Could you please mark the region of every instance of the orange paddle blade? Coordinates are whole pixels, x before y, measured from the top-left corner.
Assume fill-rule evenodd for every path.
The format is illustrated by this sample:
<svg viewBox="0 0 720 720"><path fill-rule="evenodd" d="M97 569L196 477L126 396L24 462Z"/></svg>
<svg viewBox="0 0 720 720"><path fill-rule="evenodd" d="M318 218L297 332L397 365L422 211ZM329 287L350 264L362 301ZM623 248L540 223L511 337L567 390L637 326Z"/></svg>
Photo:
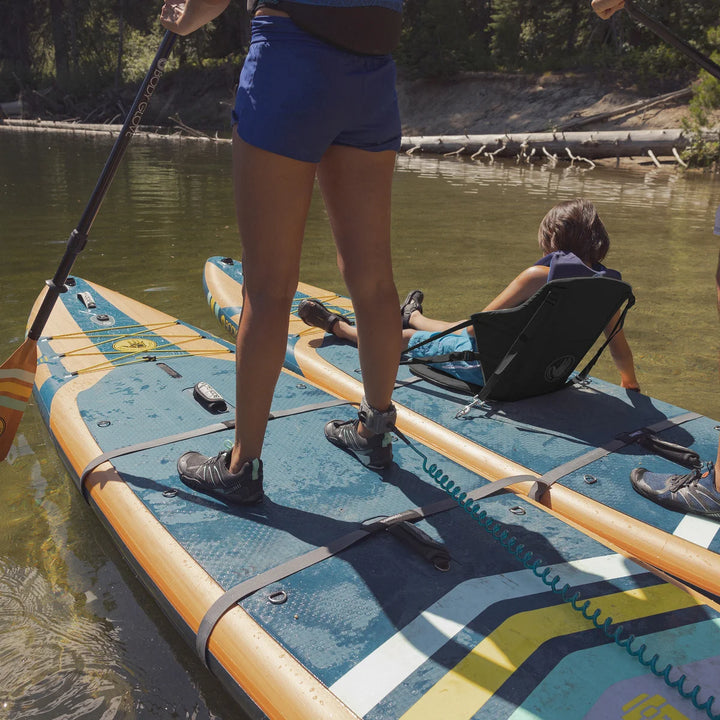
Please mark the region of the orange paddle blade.
<svg viewBox="0 0 720 720"><path fill-rule="evenodd" d="M0 368L0 461L5 459L10 449L32 390L37 366L37 356L36 341L28 338Z"/></svg>

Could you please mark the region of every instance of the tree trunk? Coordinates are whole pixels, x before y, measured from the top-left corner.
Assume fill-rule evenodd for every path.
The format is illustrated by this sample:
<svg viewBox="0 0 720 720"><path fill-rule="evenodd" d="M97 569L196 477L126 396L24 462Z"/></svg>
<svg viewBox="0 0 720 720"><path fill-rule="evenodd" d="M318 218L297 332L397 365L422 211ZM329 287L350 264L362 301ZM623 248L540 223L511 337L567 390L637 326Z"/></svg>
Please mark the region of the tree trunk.
<svg viewBox="0 0 720 720"><path fill-rule="evenodd" d="M54 49L54 61L56 82L58 86L63 87L67 82L69 74L69 53L68 34L65 24L64 9L64 0L49 0L49 4L52 34Z"/></svg>
<svg viewBox="0 0 720 720"><path fill-rule="evenodd" d="M126 4L125 0L121 0L119 7L118 32L118 48L114 84L116 92L119 88L122 80L122 66L124 50L124 37L125 15L125 10Z"/></svg>

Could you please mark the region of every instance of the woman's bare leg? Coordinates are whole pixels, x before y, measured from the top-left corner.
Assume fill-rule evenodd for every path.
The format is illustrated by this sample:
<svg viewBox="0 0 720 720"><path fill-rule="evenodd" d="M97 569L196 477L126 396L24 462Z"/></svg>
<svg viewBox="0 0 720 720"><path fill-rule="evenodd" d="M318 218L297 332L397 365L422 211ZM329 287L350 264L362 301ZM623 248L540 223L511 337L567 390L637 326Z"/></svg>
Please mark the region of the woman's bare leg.
<svg viewBox="0 0 720 720"><path fill-rule="evenodd" d="M352 299L357 323L357 339L366 400L371 406L382 411L389 408L401 351L401 322L398 297L393 278L390 242L391 189L396 153L392 151L372 152L335 144L326 152L319 165L318 178L330 219L338 253L338 263Z"/></svg>
<svg viewBox="0 0 720 720"><path fill-rule="evenodd" d="M230 466L230 472L238 472L246 460L260 457L274 389L284 360L291 303L297 287L302 242L307 214L312 194L316 165L291 159L265 151L247 144L234 133L233 142L233 178L238 225L243 248L244 300L237 334L236 435Z"/></svg>

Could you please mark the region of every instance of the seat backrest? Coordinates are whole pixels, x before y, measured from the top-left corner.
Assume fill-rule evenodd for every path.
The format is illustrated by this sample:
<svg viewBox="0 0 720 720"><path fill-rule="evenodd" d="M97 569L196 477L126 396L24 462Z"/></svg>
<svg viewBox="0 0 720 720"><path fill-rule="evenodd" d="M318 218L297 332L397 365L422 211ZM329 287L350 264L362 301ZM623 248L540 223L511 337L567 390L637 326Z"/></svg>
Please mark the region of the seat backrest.
<svg viewBox="0 0 720 720"><path fill-rule="evenodd" d="M550 281L523 304L515 308L478 313L471 316L483 373L486 380L483 396L497 400L513 400L551 392L562 387L617 312L627 302L630 306L634 301L631 287L623 281L604 277L586 277Z"/></svg>

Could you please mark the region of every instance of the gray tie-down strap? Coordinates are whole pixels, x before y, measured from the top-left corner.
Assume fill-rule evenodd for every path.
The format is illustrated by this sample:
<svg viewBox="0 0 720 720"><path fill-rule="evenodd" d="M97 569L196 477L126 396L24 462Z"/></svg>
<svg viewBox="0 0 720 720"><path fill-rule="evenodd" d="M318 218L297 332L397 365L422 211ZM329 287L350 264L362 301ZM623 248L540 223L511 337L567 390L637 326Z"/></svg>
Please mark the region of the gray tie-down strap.
<svg viewBox="0 0 720 720"><path fill-rule="evenodd" d="M199 626L196 639L196 650L203 663L207 665L207 644L214 627L224 614L241 601L264 587L288 577L302 570L338 554L349 547L370 536L403 523L410 523L460 506L454 498L447 497L429 505L408 510L395 515L371 521L340 537L323 546L291 559L235 586L219 597L208 609ZM478 500L493 494L507 486L522 481L536 481L535 476L523 475L497 480L467 493L466 500Z"/></svg>
<svg viewBox="0 0 720 720"><path fill-rule="evenodd" d="M199 428L143 442L121 447L104 453L98 456L85 466L78 480L79 488L83 488L85 479L96 467L109 460L122 456L150 449L164 445L171 444L234 428L235 419L216 423ZM337 406L353 404L344 400L338 399L309 404L285 410L271 411L268 420L272 420L317 410Z"/></svg>
<svg viewBox="0 0 720 720"><path fill-rule="evenodd" d="M596 448L545 473L537 479L535 485L527 495L532 499L538 501L545 491L559 479L583 467L624 447L633 443L643 434L660 432L698 418L702 417L699 413L687 412L671 418L666 418L649 426L628 432L623 432L601 446Z"/></svg>

